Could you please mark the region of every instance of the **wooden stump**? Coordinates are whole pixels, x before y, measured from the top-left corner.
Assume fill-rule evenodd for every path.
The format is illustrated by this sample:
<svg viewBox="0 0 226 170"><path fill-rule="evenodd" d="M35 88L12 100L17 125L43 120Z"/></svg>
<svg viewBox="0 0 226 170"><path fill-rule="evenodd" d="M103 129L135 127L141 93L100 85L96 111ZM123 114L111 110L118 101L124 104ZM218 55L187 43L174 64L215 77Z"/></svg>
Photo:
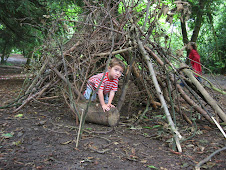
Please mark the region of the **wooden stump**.
<svg viewBox="0 0 226 170"><path fill-rule="evenodd" d="M116 109L118 108L111 108L110 111L103 112L103 110L99 103L92 102L90 106L89 107L87 115L85 121L88 122L104 125L111 126L117 126L119 122L120 115L118 110ZM87 107L87 103L85 102L79 102L78 105L79 109L78 107L80 114L82 109L85 111L86 107Z"/></svg>

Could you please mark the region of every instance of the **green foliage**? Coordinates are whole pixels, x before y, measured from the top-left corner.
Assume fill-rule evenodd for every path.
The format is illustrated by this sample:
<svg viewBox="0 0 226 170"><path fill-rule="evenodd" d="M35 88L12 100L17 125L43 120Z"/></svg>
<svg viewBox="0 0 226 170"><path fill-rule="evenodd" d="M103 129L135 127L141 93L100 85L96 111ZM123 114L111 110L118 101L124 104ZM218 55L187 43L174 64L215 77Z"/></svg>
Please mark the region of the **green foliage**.
<svg viewBox="0 0 226 170"><path fill-rule="evenodd" d="M51 0L43 1L39 0L35 1L25 0L0 0L0 53L9 54L13 49L17 49L27 55L36 47L41 45L42 41L47 39L50 32L63 43L69 40L72 36L74 32L78 30L79 25L69 21L77 21L81 19L77 15L84 12L81 7L85 6L82 0L75 1L71 0L66 1L64 0ZM201 56L201 62L209 69L214 72L219 73L225 71L225 42L224 37L226 36L225 29L225 6L223 0L205 0L207 1L199 0L205 2L205 7L203 10L203 16L202 25L197 42L198 46L198 50ZM181 25L179 17L181 17L181 13L176 11L176 6L174 1L166 0L161 1L151 1L149 20L146 24L146 29L151 25L149 25L155 18L155 12L160 14L156 17L158 21L150 35L150 39L162 46L173 49L175 51L183 47L183 37L181 33ZM195 26L195 22L200 8L199 1L193 0L187 0L190 4L191 15L187 21L187 29L188 39L192 36ZM134 19L141 28L144 23L146 15L147 1L134 1L135 16ZM162 6L168 6L170 10L175 13L170 24L166 22L167 16L160 13ZM131 5L132 1L126 1L124 6L121 1L118 6L118 13L122 15L128 8ZM91 4L102 6L104 5L104 1L92 1ZM209 16L213 16L213 24L216 35L213 34L213 28L209 20ZM125 31L129 25L125 25L124 27Z"/></svg>
<svg viewBox="0 0 226 170"><path fill-rule="evenodd" d="M35 47L40 46L47 37L51 30L53 34L53 29L55 29L54 32L55 36L62 37L67 40L71 36L65 35L69 32L74 31L66 28L75 27L73 23L66 21L69 20L76 20L77 13L81 13L82 11L80 7L84 5L82 0L75 1L71 0L67 1L63 0L58 1L54 0L43 1L39 0L35 1L25 0L0 0L0 52L6 56L10 54L13 49L17 49L24 52L25 57L30 57L31 53L35 48ZM56 25L52 25L56 20L59 23Z"/></svg>
<svg viewBox="0 0 226 170"><path fill-rule="evenodd" d="M1 27L0 32L1 36L0 37L0 53L3 53L5 55L9 55L10 52L11 54L12 49L17 49L15 48L22 50L27 49L31 46L32 47L30 50L40 41L37 39L37 35L40 35L40 31L37 27L37 25L41 24L41 20L42 16L46 13L46 10L45 5L42 4L37 1L31 2L33 1L25 0L1 0L0 3L0 23Z"/></svg>
<svg viewBox="0 0 226 170"><path fill-rule="evenodd" d="M224 37L226 36L225 29L225 20L226 16L225 5L224 1L220 0L213 0L215 1L207 0L202 0L198 1L194 0L188 0L190 6L191 14L189 18L186 22L187 25L186 30L189 42L194 33L194 29L196 28L197 20L198 15L200 15L200 11L202 11L201 27L197 41L198 51L201 56L201 62L204 66L203 65L203 69L205 73L211 72L216 73L225 73L226 69L225 68L226 57L225 56L225 42ZM166 31L171 40L170 43L171 49L175 50L183 47L183 41L181 31L181 26L178 17L181 15L174 15L173 22L171 26L164 26L163 21L161 24L165 31L168 27L168 30L173 28L172 34L169 34L169 31ZM171 10L174 10L175 6L173 6L172 2L168 1L165 4L169 5ZM203 10L200 10L200 2L203 2L204 7Z"/></svg>
<svg viewBox="0 0 226 170"><path fill-rule="evenodd" d="M5 58L6 60L9 55L14 45L14 41L16 41L16 39L14 35L13 35L3 27L1 28L0 29L0 53L2 54L1 59L1 64L5 64Z"/></svg>
<svg viewBox="0 0 226 170"><path fill-rule="evenodd" d="M209 22L204 22L202 29L201 29L199 38L197 44L198 42L198 50L201 56L201 60L202 64L206 66L207 68L205 71L206 73L211 72L216 73L220 73L224 74L226 70L225 64L226 62L226 55L225 57L226 51L226 47L225 38L226 34L225 30L226 26L226 13L225 6L222 2L222 4L216 7L215 3L216 10L212 13L214 22L212 26ZM214 26L214 30L216 35L215 36L213 32L213 28Z"/></svg>

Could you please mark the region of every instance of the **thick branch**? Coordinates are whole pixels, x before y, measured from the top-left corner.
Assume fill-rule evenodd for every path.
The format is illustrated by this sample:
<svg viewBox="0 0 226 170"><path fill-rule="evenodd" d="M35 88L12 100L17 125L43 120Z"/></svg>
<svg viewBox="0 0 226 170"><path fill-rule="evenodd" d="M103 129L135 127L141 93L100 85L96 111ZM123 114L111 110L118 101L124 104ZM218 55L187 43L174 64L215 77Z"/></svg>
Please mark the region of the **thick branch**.
<svg viewBox="0 0 226 170"><path fill-rule="evenodd" d="M223 121L226 122L226 115L223 111L218 105L217 103L209 94L205 89L194 76L190 70L188 69L184 69L183 71L190 79L196 87L204 97L209 105L213 108ZM183 65L182 66L183 68Z"/></svg>

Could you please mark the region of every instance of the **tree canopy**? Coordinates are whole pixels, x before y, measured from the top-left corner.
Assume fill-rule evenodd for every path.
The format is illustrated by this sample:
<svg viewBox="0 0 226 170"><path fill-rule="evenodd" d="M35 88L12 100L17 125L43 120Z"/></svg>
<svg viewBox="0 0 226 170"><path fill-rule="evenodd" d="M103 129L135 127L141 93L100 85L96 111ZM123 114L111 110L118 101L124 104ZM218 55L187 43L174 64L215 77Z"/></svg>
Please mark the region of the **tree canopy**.
<svg viewBox="0 0 226 170"><path fill-rule="evenodd" d="M46 1L36 0L38 1L28 0L0 0L0 32L1 36L0 41L0 49L3 57L13 51L11 49L18 49L23 52L26 57L31 57L29 56L34 50L34 48L40 46L43 42L47 34L49 27L50 22L55 19L57 15L67 9L68 5L73 3L73 1L56 1L52 0ZM76 2L81 5L81 1ZM5 60L2 58L2 62Z"/></svg>
<svg viewBox="0 0 226 170"><path fill-rule="evenodd" d="M167 41L168 42L168 46L176 50L177 46L181 48L190 41L197 42L199 51L202 58L202 63L207 67L206 72L213 71L217 73L225 72L225 43L224 39L225 19L225 3L221 0L213 0L215 1L205 0L173 1L165 0L160 3L165 6L163 13L165 13L170 10L171 12L166 16L161 16L157 19L163 23L159 25L157 32L149 32L153 34L165 34L168 39L170 36L170 41L166 40L160 41L163 43ZM106 6L109 3L115 4L115 1L71 1L67 1L63 0L59 1L52 0L44 1L39 0L35 1L31 0L0 0L0 48L2 56L7 55L12 52L12 49L18 49L27 57L32 54L35 48L41 45L45 40L50 28L55 26L50 25L53 20L59 19L60 15L64 15L64 22L57 22L62 26L58 27L58 35L63 36L67 39L71 37L68 32L70 28L70 34L77 30L73 23L66 21L71 19L78 20L77 15L83 10L78 6L82 7L85 3L96 4L98 3ZM145 6L155 3L155 1L143 1L134 1L137 5L137 16L140 16L139 24L144 25L143 28L148 27L147 20L145 22L146 11L143 11ZM169 31L172 27L168 24L164 22L164 17L177 31L173 34ZM113 9L117 12L120 12L120 2L118 8ZM151 6L150 13L154 11ZM87 11L86 15L88 16L89 12Z"/></svg>

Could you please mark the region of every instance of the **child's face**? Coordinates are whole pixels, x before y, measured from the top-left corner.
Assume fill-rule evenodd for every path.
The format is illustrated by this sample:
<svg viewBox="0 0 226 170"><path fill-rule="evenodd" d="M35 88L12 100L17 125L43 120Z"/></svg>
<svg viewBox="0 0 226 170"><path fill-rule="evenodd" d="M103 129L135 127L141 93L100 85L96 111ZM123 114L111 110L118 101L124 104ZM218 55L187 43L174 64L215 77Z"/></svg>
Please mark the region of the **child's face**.
<svg viewBox="0 0 226 170"><path fill-rule="evenodd" d="M120 66L116 65L112 67L109 67L108 70L109 74L108 75L110 80L117 79L121 76L123 72L123 68Z"/></svg>
<svg viewBox="0 0 226 170"><path fill-rule="evenodd" d="M188 45L188 49L191 50L194 48L192 46L190 42Z"/></svg>

